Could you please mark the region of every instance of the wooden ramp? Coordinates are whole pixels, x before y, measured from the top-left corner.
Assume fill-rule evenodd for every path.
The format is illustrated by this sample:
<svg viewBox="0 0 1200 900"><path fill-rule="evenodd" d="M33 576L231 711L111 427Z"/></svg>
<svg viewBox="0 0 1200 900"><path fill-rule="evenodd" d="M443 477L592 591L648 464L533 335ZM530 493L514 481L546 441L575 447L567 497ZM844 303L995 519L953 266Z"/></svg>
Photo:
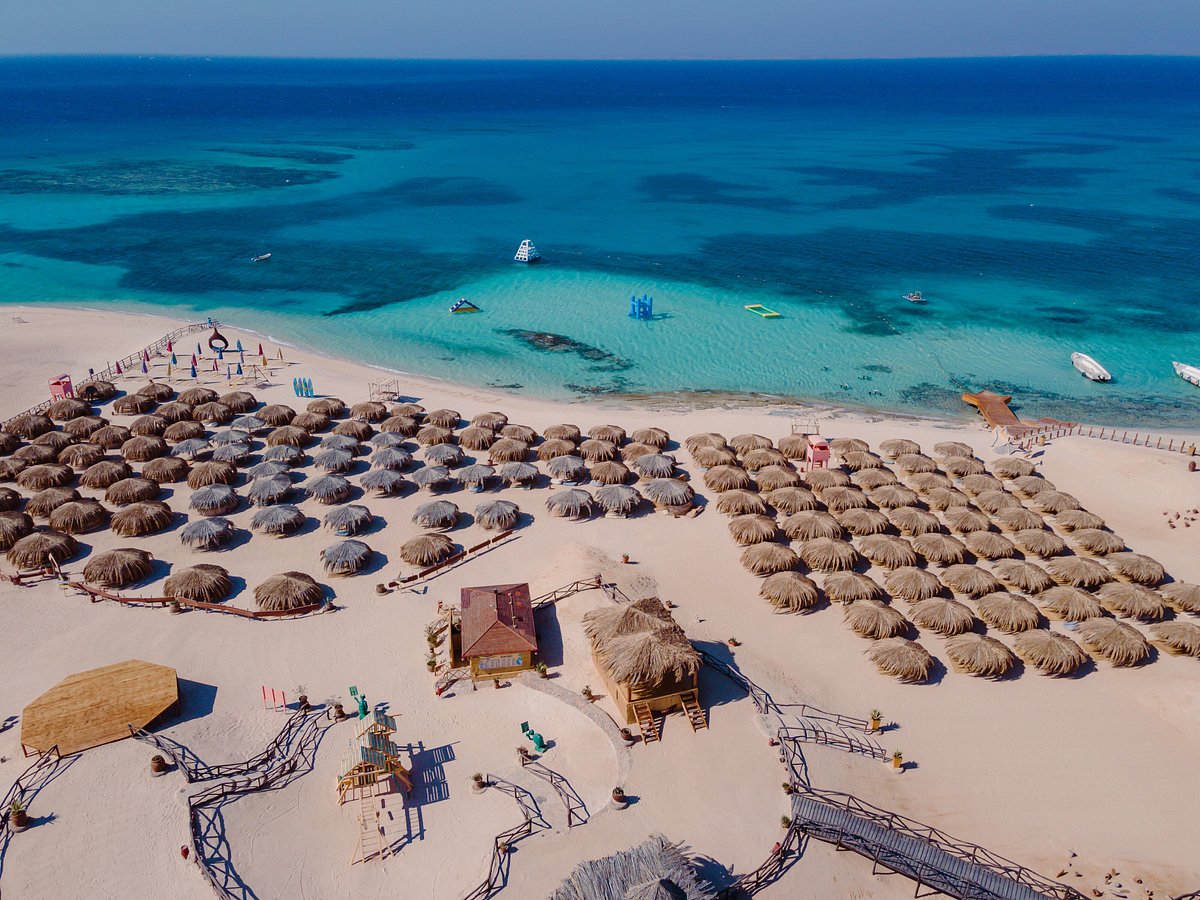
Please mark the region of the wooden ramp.
<svg viewBox="0 0 1200 900"><path fill-rule="evenodd" d="M660 741L660 734L652 711L646 702L634 705L634 710L644 743Z"/></svg>
<svg viewBox="0 0 1200 900"><path fill-rule="evenodd" d="M177 707L179 694L176 671L172 668L139 660L126 661L68 676L25 707L22 716L21 742L27 756L32 751L44 751L56 745L64 756L131 736L130 725L137 729L145 728L165 713Z"/></svg>
<svg viewBox="0 0 1200 900"><path fill-rule="evenodd" d="M961 396L962 400L977 409L990 428L1004 427L1012 437L1021 437L1031 432L1042 431L1047 429L1073 427L1076 423L1044 417L1032 422L1023 421L1014 414L1009 405L1012 399L1011 395L1006 395L987 390L973 393L965 391Z"/></svg>

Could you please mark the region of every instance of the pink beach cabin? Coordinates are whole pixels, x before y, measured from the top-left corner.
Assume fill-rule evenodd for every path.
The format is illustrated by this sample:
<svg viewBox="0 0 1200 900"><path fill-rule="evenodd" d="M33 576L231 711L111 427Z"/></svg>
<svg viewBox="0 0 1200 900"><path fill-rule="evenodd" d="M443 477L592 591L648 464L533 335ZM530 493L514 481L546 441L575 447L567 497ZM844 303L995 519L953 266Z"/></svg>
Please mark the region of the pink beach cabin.
<svg viewBox="0 0 1200 900"><path fill-rule="evenodd" d="M828 467L830 456L830 449L826 440L820 436L814 435L809 437L809 444L806 454L806 460L808 464L808 469L823 468Z"/></svg>
<svg viewBox="0 0 1200 900"><path fill-rule="evenodd" d="M52 401L67 398L75 398L71 376L66 374L61 374L48 380Z"/></svg>

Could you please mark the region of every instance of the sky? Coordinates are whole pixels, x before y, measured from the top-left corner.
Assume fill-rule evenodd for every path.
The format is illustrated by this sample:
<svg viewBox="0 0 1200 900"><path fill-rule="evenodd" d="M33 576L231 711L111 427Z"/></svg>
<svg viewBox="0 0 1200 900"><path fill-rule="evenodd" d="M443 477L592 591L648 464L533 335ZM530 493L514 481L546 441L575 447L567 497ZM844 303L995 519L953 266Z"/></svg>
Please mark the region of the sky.
<svg viewBox="0 0 1200 900"><path fill-rule="evenodd" d="M0 55L105 54L424 58L820 58L1116 54L1200 55L1200 0L516 0L110 0L6 0L0 7Z"/></svg>

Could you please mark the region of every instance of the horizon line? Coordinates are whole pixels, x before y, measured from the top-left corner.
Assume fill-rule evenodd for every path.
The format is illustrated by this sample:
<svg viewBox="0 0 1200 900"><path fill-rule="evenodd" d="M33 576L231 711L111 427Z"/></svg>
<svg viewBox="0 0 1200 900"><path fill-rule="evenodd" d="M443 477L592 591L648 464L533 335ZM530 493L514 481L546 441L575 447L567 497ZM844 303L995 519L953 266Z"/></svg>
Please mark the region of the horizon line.
<svg viewBox="0 0 1200 900"><path fill-rule="evenodd" d="M497 62L576 63L602 62L617 63L657 62L666 63L700 62L787 63L822 62L905 62L1082 59L1165 59L1188 60L1200 59L1200 54L1129 52L1071 52L1028 54L986 54L919 56L862 56L760 57L744 56L606 57L600 56L558 57L390 56L316 56L273 54L174 53L141 52L65 52L61 53L0 53L0 61L18 60L95 59L238 60L338 62Z"/></svg>

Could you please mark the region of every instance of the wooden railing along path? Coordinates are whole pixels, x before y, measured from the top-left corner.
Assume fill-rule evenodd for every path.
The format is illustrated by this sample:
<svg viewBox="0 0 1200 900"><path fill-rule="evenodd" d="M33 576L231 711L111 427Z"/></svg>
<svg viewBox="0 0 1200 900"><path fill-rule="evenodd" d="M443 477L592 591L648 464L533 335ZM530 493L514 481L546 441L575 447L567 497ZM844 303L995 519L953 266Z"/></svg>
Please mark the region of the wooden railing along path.
<svg viewBox="0 0 1200 900"><path fill-rule="evenodd" d="M428 577L456 564L462 561L472 554L488 549L514 535L514 529L510 529L476 545L458 552L436 564L426 568L413 575L402 578L388 583L387 587L394 588L410 584Z"/></svg>
<svg viewBox="0 0 1200 900"><path fill-rule="evenodd" d="M589 814L586 805L570 783L563 775L528 757L522 756L521 761L522 767L550 784L563 804L567 815L568 828L578 825L586 824L589 820Z"/></svg>
<svg viewBox="0 0 1200 900"><path fill-rule="evenodd" d="M24 809L31 794L35 793L41 786L36 784L38 778L45 774L46 770L56 767L62 758L56 745L40 754L32 764L18 776L0 801L0 839L7 831L14 801L19 802Z"/></svg>
<svg viewBox="0 0 1200 900"><path fill-rule="evenodd" d="M485 900L493 895L507 880L509 850L513 844L533 833L535 829L549 829L550 825L544 819L533 797L526 789L490 773L485 776L490 790L494 789L512 795L524 818L520 824L498 834L493 838L493 847L487 876L483 882L466 894L463 900Z"/></svg>
<svg viewBox="0 0 1200 900"><path fill-rule="evenodd" d="M68 585L75 590L88 596L91 602L112 601L128 606L163 607L175 603L184 608L231 615L257 620L265 620L300 617L322 610L325 606L324 602L283 610L250 610L230 605L170 597L131 597L89 585L80 581L69 581Z"/></svg>

